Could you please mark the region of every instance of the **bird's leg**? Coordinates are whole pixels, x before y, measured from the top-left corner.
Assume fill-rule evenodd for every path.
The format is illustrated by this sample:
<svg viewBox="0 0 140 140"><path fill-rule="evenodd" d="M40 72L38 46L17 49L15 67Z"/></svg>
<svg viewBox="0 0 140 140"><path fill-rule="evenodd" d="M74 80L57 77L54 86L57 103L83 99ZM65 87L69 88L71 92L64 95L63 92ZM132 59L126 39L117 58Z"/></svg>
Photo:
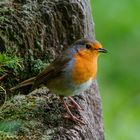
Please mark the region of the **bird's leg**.
<svg viewBox="0 0 140 140"><path fill-rule="evenodd" d="M69 108L67 104L64 100L62 96L61 99L64 104L64 108L65 107L67 111L70 116L65 116L66 119L69 119L77 123L84 124L85 124L82 120L73 115Z"/></svg>
<svg viewBox="0 0 140 140"><path fill-rule="evenodd" d="M85 109L81 108L79 104L77 104L77 103L71 96L67 97L70 99L74 106L75 107L80 110L84 110Z"/></svg>

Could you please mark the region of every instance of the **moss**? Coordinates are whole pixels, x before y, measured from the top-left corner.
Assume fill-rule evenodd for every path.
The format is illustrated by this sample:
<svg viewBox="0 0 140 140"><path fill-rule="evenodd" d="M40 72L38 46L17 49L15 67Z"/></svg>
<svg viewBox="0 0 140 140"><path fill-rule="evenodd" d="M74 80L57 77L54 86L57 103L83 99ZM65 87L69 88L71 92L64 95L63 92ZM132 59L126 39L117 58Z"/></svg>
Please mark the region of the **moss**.
<svg viewBox="0 0 140 140"><path fill-rule="evenodd" d="M54 132L56 134L58 130L59 129L55 128L53 129L49 129L45 130L43 134L41 139L44 140L53 140L54 136Z"/></svg>
<svg viewBox="0 0 140 140"><path fill-rule="evenodd" d="M59 126L64 124L64 121L62 115L65 112L59 98L54 94L49 93L48 95L46 92L46 88L44 89L35 90L35 91L29 95L25 96L26 95L20 95L16 96L9 101L8 101L4 104L3 108L0 108L0 125L5 124L3 128L0 127L0 132L1 130L0 137L2 132L3 133L9 135L13 135L13 137L22 138L20 137L26 138L30 137L35 136L35 139L39 139L43 134L43 138L52 138L54 132L59 131L56 129L58 125ZM11 127L7 127L12 125L11 129L7 129Z"/></svg>
<svg viewBox="0 0 140 140"><path fill-rule="evenodd" d="M14 73L18 72L17 71L17 69L21 68L21 65L22 59L17 57L18 56L13 56L13 54L3 53L1 54L0 52L0 74L1 76L1 72L6 71L6 69L10 69L13 70Z"/></svg>
<svg viewBox="0 0 140 140"><path fill-rule="evenodd" d="M18 140L18 137L17 136L10 133L5 132L1 131L0 132L0 139L3 140Z"/></svg>
<svg viewBox="0 0 140 140"><path fill-rule="evenodd" d="M0 86L1 86L6 89L13 85L13 83L15 83L19 80L16 78L12 78L15 76L19 77L18 76L23 67L22 66L22 59L18 57L13 55L12 53L6 52L4 53L0 53L0 84L1 82ZM1 96L0 101L0 106L4 100L2 99L4 99L3 96L4 95L1 91L0 98ZM8 97L11 95L7 94Z"/></svg>
<svg viewBox="0 0 140 140"><path fill-rule="evenodd" d="M42 60L38 59L34 60L32 60L31 63L31 70L33 73L35 75L39 73L46 67L47 67L48 64L43 62Z"/></svg>
<svg viewBox="0 0 140 140"><path fill-rule="evenodd" d="M0 121L0 131L3 132L1 131L6 132L16 135L17 132L20 131L20 128L22 124L22 122L18 120L5 120L7 119Z"/></svg>
<svg viewBox="0 0 140 140"><path fill-rule="evenodd" d="M27 1L23 1L25 2L18 0L20 1L13 1L18 3L10 3L6 2L0 3L0 43L2 47L2 50L0 47L0 52L7 53L10 57L13 55L19 58L22 58L22 70L20 67L16 68L16 69L12 67L12 70L7 67L4 69L7 73L8 71L8 76L2 81L0 81L2 86L6 89L8 89L13 86L26 79L36 75L37 74L52 61L52 54L48 51L44 51L44 48L41 47L46 45L42 43L44 43L45 35L46 35L44 31L46 26L41 21L41 14L39 11L38 6L34 3ZM4 74L3 73L1 74L0 72L0 76ZM1 71L1 66L0 69Z"/></svg>
<svg viewBox="0 0 140 140"><path fill-rule="evenodd" d="M8 78L3 80L2 83L3 84L7 83L6 88L16 84L21 81L39 73L42 69L52 61L56 55L60 53L64 48L63 44L66 38L66 44L71 44L76 38L74 37L80 38L78 36L81 32L76 32L72 33L74 29L79 29L80 25L71 28L72 30L69 29L69 26L65 25L70 23L72 24L69 16L65 10L66 7L61 3L51 2L39 0L35 1L23 0L13 0L15 3L7 3L0 5L0 37L4 43L2 43L4 49L1 50L4 52L8 52L8 54L13 54L23 59L23 69L18 69L18 74L10 76L8 74ZM57 127L64 125L65 121L63 119L62 114L65 112L59 99L56 95L51 94L47 94L46 91L43 94L41 89L40 91L36 91L36 94L32 94L27 96L21 96L23 95L16 96L10 100L5 102L2 108L0 108L0 120L3 124L6 119L11 123L16 120L21 121L21 125L14 125L16 129L12 129L12 136L19 139L38 139L42 138L47 139L52 139L54 132L58 131ZM9 134L11 130L7 130L6 132L2 130L3 133ZM65 16L67 21L69 18L68 23L63 22ZM7 95L12 94L7 92ZM59 32L62 28L61 33ZM71 5L67 7L72 7ZM75 11L70 9L70 11ZM68 13L73 14L72 12ZM22 91L25 93L25 90Z"/></svg>
<svg viewBox="0 0 140 140"><path fill-rule="evenodd" d="M14 3L24 4L27 3L27 0L13 0Z"/></svg>

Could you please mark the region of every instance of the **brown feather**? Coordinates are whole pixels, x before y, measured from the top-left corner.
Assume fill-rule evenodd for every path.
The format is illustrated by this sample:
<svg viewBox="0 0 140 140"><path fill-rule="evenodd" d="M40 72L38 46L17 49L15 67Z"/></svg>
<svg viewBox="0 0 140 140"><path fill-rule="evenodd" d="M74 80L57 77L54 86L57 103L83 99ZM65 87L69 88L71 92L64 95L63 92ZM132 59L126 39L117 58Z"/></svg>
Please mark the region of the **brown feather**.
<svg viewBox="0 0 140 140"><path fill-rule="evenodd" d="M33 90L41 85L41 84L46 85L47 83L48 82L54 78L55 78L61 75L63 71L63 70L68 62L69 62L70 59L67 54L66 58L64 54L62 55L60 55L57 59L56 58L54 62L39 74L36 76L34 83L32 87L32 91Z"/></svg>
<svg viewBox="0 0 140 140"><path fill-rule="evenodd" d="M11 92L17 89L25 86L32 85L34 84L35 77L31 77L31 78L24 81L20 83L16 86L12 87L10 90Z"/></svg>
<svg viewBox="0 0 140 140"><path fill-rule="evenodd" d="M32 85L32 90L34 90L34 89L39 87L42 84L46 85L47 82L58 76L60 76L60 75L65 67L65 65L69 62L70 58L68 54L69 54L69 53L68 49L67 51L63 52L63 54L62 54L54 60L52 64L51 64L39 74L35 77L32 77L20 83L16 86L12 87L10 90L11 92L19 88L24 87L30 85Z"/></svg>

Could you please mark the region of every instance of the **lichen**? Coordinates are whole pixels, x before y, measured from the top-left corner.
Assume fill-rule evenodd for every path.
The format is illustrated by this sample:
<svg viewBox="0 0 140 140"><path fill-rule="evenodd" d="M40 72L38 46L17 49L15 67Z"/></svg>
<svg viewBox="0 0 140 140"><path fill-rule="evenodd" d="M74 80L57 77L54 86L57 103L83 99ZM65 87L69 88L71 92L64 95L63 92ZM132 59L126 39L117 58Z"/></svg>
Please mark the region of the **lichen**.
<svg viewBox="0 0 140 140"><path fill-rule="evenodd" d="M14 54L18 57L22 58L23 62L23 69L18 70L18 74L15 75L17 81L8 80L11 78L11 74L6 78L6 82L2 81L2 86L5 82L6 83L10 85L5 85L5 88L9 87L13 82L13 85L17 84L18 82L35 75L39 73L44 67L44 65L48 65L51 61L52 58L50 53L46 51L45 53L43 46L44 48L45 36L45 25L41 20L41 14L37 5L38 3L30 1L14 1L12 2L4 2L0 3L0 44L2 44L2 48L0 48L0 52L7 53L10 55Z"/></svg>
<svg viewBox="0 0 140 140"><path fill-rule="evenodd" d="M38 138L45 137L53 137L53 134L50 136L49 129L52 133L54 129L56 133L57 130L56 127L64 124L63 112L64 113L66 112L65 111L59 98L59 97L54 94L50 93L46 94L46 88L44 89L45 88L37 90L36 90L32 93L29 95L18 95L13 98L5 103L3 107L4 108L0 108L0 124L6 124L1 126L3 126L4 127L0 127L0 138L8 136L11 136L19 138L23 137L28 139L28 137L35 136L36 140ZM10 127L8 126L13 126L9 130ZM40 91L45 91L43 92L45 93L41 92Z"/></svg>

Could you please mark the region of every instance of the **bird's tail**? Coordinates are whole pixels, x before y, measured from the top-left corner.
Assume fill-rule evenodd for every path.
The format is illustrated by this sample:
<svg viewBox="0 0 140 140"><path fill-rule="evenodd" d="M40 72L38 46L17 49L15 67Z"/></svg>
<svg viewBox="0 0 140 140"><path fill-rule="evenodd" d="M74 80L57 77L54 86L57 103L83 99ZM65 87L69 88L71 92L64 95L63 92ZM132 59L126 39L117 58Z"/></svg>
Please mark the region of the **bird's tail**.
<svg viewBox="0 0 140 140"><path fill-rule="evenodd" d="M11 92L19 88L24 87L29 85L33 85L34 83L35 77L33 77L31 78L26 80L20 83L16 86L12 87L10 90Z"/></svg>

